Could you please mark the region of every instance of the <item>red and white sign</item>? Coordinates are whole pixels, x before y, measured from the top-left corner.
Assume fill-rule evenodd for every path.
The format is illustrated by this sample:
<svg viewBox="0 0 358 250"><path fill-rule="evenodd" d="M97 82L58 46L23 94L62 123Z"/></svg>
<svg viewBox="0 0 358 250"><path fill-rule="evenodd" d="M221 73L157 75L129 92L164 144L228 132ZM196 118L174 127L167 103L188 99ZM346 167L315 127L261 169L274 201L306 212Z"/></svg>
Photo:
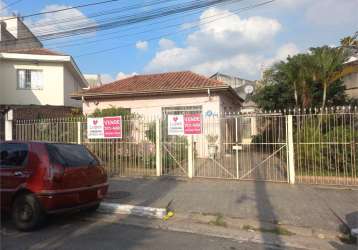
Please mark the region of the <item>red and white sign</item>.
<svg viewBox="0 0 358 250"><path fill-rule="evenodd" d="M184 135L184 120L183 115L168 115L168 135Z"/></svg>
<svg viewBox="0 0 358 250"><path fill-rule="evenodd" d="M103 139L118 138L122 138L122 120L121 116L111 116L113 117L93 118L88 118L87 121L87 135L89 139Z"/></svg>
<svg viewBox="0 0 358 250"><path fill-rule="evenodd" d="M190 135L201 134L202 130L202 120L200 112L199 114L195 114L173 115L168 115L168 135Z"/></svg>
<svg viewBox="0 0 358 250"><path fill-rule="evenodd" d="M201 129L202 124L201 119L201 114L185 114L184 117L184 134L189 135L201 134L202 128Z"/></svg>

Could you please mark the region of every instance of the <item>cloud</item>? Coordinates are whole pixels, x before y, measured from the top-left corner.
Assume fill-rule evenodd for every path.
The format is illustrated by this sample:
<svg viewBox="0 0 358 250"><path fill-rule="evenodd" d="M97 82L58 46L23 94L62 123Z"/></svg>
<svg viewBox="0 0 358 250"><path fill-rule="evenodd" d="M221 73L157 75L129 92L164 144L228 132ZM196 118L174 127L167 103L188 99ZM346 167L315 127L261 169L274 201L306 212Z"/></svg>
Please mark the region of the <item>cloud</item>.
<svg viewBox="0 0 358 250"><path fill-rule="evenodd" d="M137 41L136 46L136 48L140 50L145 51L148 49L148 42L146 41Z"/></svg>
<svg viewBox="0 0 358 250"><path fill-rule="evenodd" d="M210 8L203 12L199 20L200 25L198 30L188 35L186 39L186 46L180 47L172 43L168 47L164 46L166 42L159 41L159 49L154 56L146 66L144 71L157 72L183 70L190 70L207 75L210 75L218 71L251 78L257 78L263 63L275 60L282 57L286 54L295 53L298 51L294 44L288 44L278 49L277 54L270 58L263 57L266 51L274 49L274 39L282 27L280 23L274 19L257 16L248 17L244 19L237 15L227 10L223 10L216 8ZM227 17L216 22L206 23L202 21L211 15L222 15Z"/></svg>
<svg viewBox="0 0 358 250"><path fill-rule="evenodd" d="M175 42L169 39L163 38L161 39L160 39L158 43L159 45L160 50L166 50L171 49L175 47Z"/></svg>
<svg viewBox="0 0 358 250"><path fill-rule="evenodd" d="M132 77L130 76L139 75L135 72L129 73L127 74L123 72L120 72L116 74L116 77L114 77L110 74L105 73L101 74L101 80L103 84L107 84L113 82L117 80L121 80L125 78Z"/></svg>
<svg viewBox="0 0 358 250"><path fill-rule="evenodd" d="M307 6L305 14L306 19L311 23L315 25L331 27L332 25L341 27L342 25L353 24L358 24L358 0L346 0L342 1L332 0L317 0L315 1L310 1L310 4Z"/></svg>
<svg viewBox="0 0 358 250"><path fill-rule="evenodd" d="M114 81L113 77L109 74L102 74L100 75L102 83L105 84L109 83Z"/></svg>
<svg viewBox="0 0 358 250"><path fill-rule="evenodd" d="M70 9L63 11L59 12L49 13L42 15L40 19L34 20L27 20L26 22L29 27L35 35L40 35L46 33L54 33L58 32L71 30L80 27L85 27L97 25L95 21L89 18L78 9ZM53 11L57 10L72 7L67 5L60 5L55 4L51 5L48 5L39 12L44 12Z"/></svg>
<svg viewBox="0 0 358 250"><path fill-rule="evenodd" d="M116 77L116 80L120 80L133 76L138 74L135 72L133 72L129 74L127 74L123 72L119 72Z"/></svg>

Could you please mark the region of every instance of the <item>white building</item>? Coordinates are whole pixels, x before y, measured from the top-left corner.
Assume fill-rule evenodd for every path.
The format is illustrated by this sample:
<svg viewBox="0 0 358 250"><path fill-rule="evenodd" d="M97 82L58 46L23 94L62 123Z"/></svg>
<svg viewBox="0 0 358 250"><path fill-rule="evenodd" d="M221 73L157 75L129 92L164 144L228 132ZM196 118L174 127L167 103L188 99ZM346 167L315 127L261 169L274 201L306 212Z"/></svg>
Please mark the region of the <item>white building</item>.
<svg viewBox="0 0 358 250"><path fill-rule="evenodd" d="M81 107L81 102L70 98L70 94L79 91L88 86L88 84L71 56L48 50L44 48L42 44L19 17L0 17L0 105L47 105L60 106Z"/></svg>

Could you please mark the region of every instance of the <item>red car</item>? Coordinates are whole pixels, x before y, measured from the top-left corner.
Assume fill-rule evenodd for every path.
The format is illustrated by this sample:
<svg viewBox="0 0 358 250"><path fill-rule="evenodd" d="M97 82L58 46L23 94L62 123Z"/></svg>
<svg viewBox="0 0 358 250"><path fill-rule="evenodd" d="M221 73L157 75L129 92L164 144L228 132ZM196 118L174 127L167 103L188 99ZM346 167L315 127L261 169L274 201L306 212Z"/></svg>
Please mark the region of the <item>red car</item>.
<svg viewBox="0 0 358 250"><path fill-rule="evenodd" d="M5 142L0 142L0 184L1 210L11 212L14 221L17 227L21 230L30 230L40 225L44 220L46 215L63 212L70 210L84 208L93 210L97 209L101 201L106 194L108 186L106 173L99 160L84 145L73 144L34 142L7 141Z"/></svg>

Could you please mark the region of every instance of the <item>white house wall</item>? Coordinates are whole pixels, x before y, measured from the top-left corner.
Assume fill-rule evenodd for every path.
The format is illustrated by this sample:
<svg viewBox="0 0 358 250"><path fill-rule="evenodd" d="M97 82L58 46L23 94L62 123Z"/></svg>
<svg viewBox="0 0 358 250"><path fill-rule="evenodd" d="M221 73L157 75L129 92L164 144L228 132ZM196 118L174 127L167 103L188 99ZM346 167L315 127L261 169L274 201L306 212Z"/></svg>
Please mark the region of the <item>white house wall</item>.
<svg viewBox="0 0 358 250"><path fill-rule="evenodd" d="M83 110L84 114L90 114L94 112L96 108L101 109L108 108L112 106L126 108L130 108L132 113L136 113L143 116L161 116L162 112L162 107L189 106L203 105L202 106L203 115L209 110L218 115L220 111L219 102L219 96L212 96L209 98L207 94L191 94L189 95L161 96L151 97L143 97L139 98L137 97L118 100L102 100L98 102L94 101L87 101L83 103Z"/></svg>
<svg viewBox="0 0 358 250"><path fill-rule="evenodd" d="M63 63L38 63L23 61L1 60L0 63L1 72L0 83L2 93L0 103L3 104L8 104L27 105L31 104L42 105L64 105L64 89L63 85L64 79ZM26 69L43 70L43 78L44 84L42 90L22 90L18 89L17 76L17 69Z"/></svg>
<svg viewBox="0 0 358 250"><path fill-rule="evenodd" d="M81 107L82 105L81 101L75 100L71 98L70 99L70 94L82 91L82 89L80 85L78 80L75 79L69 70L65 67L64 70L64 105L67 106Z"/></svg>

